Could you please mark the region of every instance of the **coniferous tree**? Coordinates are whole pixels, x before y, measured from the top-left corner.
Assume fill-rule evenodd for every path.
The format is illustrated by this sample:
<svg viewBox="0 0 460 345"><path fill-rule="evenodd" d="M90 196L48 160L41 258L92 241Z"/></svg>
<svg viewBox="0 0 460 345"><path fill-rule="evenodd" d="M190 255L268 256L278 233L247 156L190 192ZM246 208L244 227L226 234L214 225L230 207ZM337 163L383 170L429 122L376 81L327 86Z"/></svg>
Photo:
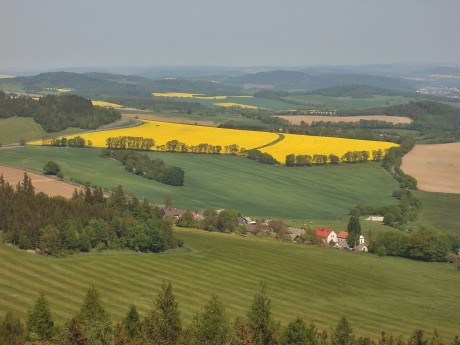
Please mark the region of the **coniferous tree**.
<svg viewBox="0 0 460 345"><path fill-rule="evenodd" d="M5 316L3 320L0 325L0 344L17 345L21 345L25 344L25 331L24 326L20 319L15 317L10 311Z"/></svg>
<svg viewBox="0 0 460 345"><path fill-rule="evenodd" d="M32 310L28 314L26 326L27 331L29 339L36 339L42 341L49 341L55 336L56 330L47 299L45 297L44 292L40 292L39 296Z"/></svg>
<svg viewBox="0 0 460 345"><path fill-rule="evenodd" d="M359 240L359 238L361 234L361 228L359 220L359 217L356 215L352 215L349 220L347 227L348 235L347 242L351 247L355 247L357 244Z"/></svg>
<svg viewBox="0 0 460 345"><path fill-rule="evenodd" d="M144 322L145 335L149 344L164 345L174 345L178 343L182 329L178 305L172 292L172 286L170 282L163 284L162 289L155 301L155 307L147 315Z"/></svg>
<svg viewBox="0 0 460 345"><path fill-rule="evenodd" d="M61 333L60 340L62 345L85 345L89 344L88 340L84 332L80 323L77 318L72 318L65 326Z"/></svg>
<svg viewBox="0 0 460 345"><path fill-rule="evenodd" d="M262 282L261 287L261 291L255 294L252 304L247 315L253 341L257 345L267 345L274 344L275 339L274 324L271 314L271 303L266 291L266 282Z"/></svg>
<svg viewBox="0 0 460 345"><path fill-rule="evenodd" d="M101 303L98 291L91 285L86 295L83 304L77 317L83 331L88 340L88 344L110 344L112 340L112 325L109 317Z"/></svg>
<svg viewBox="0 0 460 345"><path fill-rule="evenodd" d="M229 324L223 304L220 300L217 295L213 294L201 313L197 314L194 321L194 330L196 343L202 345L213 345L226 344L229 338Z"/></svg>
<svg viewBox="0 0 460 345"><path fill-rule="evenodd" d="M123 319L122 326L128 338L131 339L140 338L142 334L142 330L140 318L137 309L133 303L130 308L125 318Z"/></svg>
<svg viewBox="0 0 460 345"><path fill-rule="evenodd" d="M316 336L316 330L313 324L308 329L302 318L298 317L289 323L284 330L281 339L281 345L316 345L318 342Z"/></svg>
<svg viewBox="0 0 460 345"><path fill-rule="evenodd" d="M342 317L335 328L332 329L331 335L331 339L330 341L331 345L352 345L354 344L354 340L353 331L350 324L346 318L347 317Z"/></svg>

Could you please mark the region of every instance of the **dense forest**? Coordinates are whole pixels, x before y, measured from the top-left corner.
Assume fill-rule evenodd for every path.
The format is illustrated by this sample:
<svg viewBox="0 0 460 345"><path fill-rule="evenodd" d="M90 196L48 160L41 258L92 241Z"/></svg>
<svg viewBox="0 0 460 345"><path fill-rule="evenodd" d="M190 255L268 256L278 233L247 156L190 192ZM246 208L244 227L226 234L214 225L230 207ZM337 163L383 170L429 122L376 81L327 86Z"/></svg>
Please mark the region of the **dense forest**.
<svg viewBox="0 0 460 345"><path fill-rule="evenodd" d="M382 330L381 334L370 337L356 336L350 323L345 316L337 316L338 322L327 330L321 330L313 323L308 323L302 318L294 316L288 324L282 326L276 319L271 310L271 302L267 292L266 282L262 282L260 290L256 291L248 308L246 315L238 318L233 323L228 317L225 306L218 295L210 294L209 299L205 305L197 311L193 321L188 325L183 325L177 300L170 282L164 282L161 289L147 313L142 317L133 303L130 307L125 317L114 325L102 303L98 290L91 286L88 290L79 311L61 327L55 322L46 296L42 291L29 311L25 322L9 311L0 321L0 344L27 344L94 345L98 344L135 345L147 344L164 345L375 345L460 345L460 339L457 335L452 341L445 341L436 330L431 334L422 329L416 329L406 338L400 335L392 335Z"/></svg>
<svg viewBox="0 0 460 345"><path fill-rule="evenodd" d="M94 249L111 249L118 248L146 252L160 252L177 246L178 242L172 232L172 226L170 222L163 220L160 210L146 201L140 202L134 197L130 198L125 194L121 186L114 188L110 196L106 199L101 188L90 189L89 187L79 192L75 191L73 197L68 200L62 197L50 197L42 193L36 193L29 177L25 173L23 181L13 187L0 176L0 225L2 240L17 246L22 249L29 249L38 250L42 253L57 255L79 251L84 252Z"/></svg>
<svg viewBox="0 0 460 345"><path fill-rule="evenodd" d="M93 106L91 101L76 95L65 95L59 96L49 95L36 99L22 96L16 97L11 97L0 90L0 118L4 118L17 116L22 117L33 117L35 121L43 127L46 132L56 132L70 127L74 127L86 129L93 129L121 118L120 113L116 110Z"/></svg>

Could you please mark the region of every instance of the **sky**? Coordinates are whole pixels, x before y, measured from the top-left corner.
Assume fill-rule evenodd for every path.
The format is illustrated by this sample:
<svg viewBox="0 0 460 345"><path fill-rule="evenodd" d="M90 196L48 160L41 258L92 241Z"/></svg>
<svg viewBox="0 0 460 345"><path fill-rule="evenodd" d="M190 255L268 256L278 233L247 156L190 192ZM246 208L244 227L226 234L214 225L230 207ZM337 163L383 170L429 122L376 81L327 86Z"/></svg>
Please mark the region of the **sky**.
<svg viewBox="0 0 460 345"><path fill-rule="evenodd" d="M437 63L460 65L460 0L228 0L0 0L0 70L58 69L68 67L163 66L180 66L203 65L236 67L249 66L288 66L335 65Z"/></svg>

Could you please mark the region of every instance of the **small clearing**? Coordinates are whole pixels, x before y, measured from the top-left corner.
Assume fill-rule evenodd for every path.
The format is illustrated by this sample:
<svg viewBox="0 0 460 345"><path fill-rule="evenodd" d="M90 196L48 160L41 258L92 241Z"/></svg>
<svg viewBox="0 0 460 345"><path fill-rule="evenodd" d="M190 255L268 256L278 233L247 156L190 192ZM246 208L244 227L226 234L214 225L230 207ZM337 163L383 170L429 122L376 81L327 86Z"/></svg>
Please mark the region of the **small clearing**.
<svg viewBox="0 0 460 345"><path fill-rule="evenodd" d="M413 150L403 157L403 161L402 168L404 172L416 178L418 182L418 188L422 191L460 194L460 143L450 143L451 144L416 145Z"/></svg>
<svg viewBox="0 0 460 345"><path fill-rule="evenodd" d="M309 125L313 122L317 122L321 121L326 122L358 122L361 120L370 120L383 121L395 124L408 124L412 122L411 118L400 116L376 115L354 116L346 116L342 117L338 116L309 115L308 115L288 115L284 116L277 116L289 121L291 124L298 125L303 121Z"/></svg>
<svg viewBox="0 0 460 345"><path fill-rule="evenodd" d="M42 192L50 196L62 196L69 199L72 195L75 189L80 190L81 188L59 180L59 179L30 172L21 169L0 165L0 175L4 174L3 177L11 186L16 186L18 182L22 181L24 177L24 174L26 171L32 182L36 192Z"/></svg>

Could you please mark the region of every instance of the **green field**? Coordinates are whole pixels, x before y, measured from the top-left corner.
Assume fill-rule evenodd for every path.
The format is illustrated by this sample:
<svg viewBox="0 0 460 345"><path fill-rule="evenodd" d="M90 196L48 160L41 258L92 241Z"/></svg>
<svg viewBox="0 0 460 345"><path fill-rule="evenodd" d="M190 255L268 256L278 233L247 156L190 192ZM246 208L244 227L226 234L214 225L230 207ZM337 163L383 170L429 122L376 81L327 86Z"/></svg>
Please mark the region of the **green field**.
<svg viewBox="0 0 460 345"><path fill-rule="evenodd" d="M29 168L41 171L46 162L53 160L60 165L66 179L73 178L111 189L118 185L122 185L126 191L133 193L140 199L145 198L157 203L163 203L165 195L171 195L174 206L187 209L229 208L255 218L264 217L310 220L336 220L347 219L349 211L358 204L371 204L377 206L398 202L390 196L398 186L397 182L377 163L300 168L291 168L284 166L274 166L258 163L243 157L216 155L182 154L178 153L148 153L150 157L163 159L167 165L181 166L185 172L185 185L181 187L170 186L146 179L126 172L121 164L114 159L100 158L100 149L83 149L40 147L27 146L23 148L0 150L0 162Z"/></svg>
<svg viewBox="0 0 460 345"><path fill-rule="evenodd" d="M460 234L460 213L458 212L460 208L460 195L456 194L438 193L433 193L418 191L414 191L413 194L421 201L422 207L419 214L419 218L416 223L433 228L444 233L459 236Z"/></svg>
<svg viewBox="0 0 460 345"><path fill-rule="evenodd" d="M272 99L260 98L255 97L251 98L235 97L229 96L225 99L209 99L189 98L167 97L176 101L181 102L189 102L200 103L207 106L214 106L215 103L236 103L245 105L254 106L260 108L276 110L291 109L295 109L300 107L286 101L276 100Z"/></svg>
<svg viewBox="0 0 460 345"><path fill-rule="evenodd" d="M4 313L11 310L23 317L42 289L50 301L50 307L57 320L62 323L77 312L87 289L92 284L100 291L103 303L114 320L120 320L133 302L142 316L150 309L163 281L171 281L185 324L189 323L197 310L202 307L213 292L221 297L231 318L245 315L255 292L259 290L259 281L266 280L275 318L285 323L299 316L327 331L335 325L341 316L347 316L356 334L376 338L382 330L395 335L401 334L407 337L417 328L425 328L430 334L434 328L449 342L459 332L460 302L458 291L460 272L455 270L453 265L445 263L426 263L391 257L379 258L371 254L359 254L331 249L265 240L194 230L177 229L175 235L185 240L186 248L160 254L148 254L109 251L100 253L81 254L60 258L48 257L21 251L10 246L0 245L0 296L0 310Z"/></svg>
<svg viewBox="0 0 460 345"><path fill-rule="evenodd" d="M20 117L11 117L13 118L0 119L0 144L5 145L17 143L22 139L29 140L42 138L43 136L47 134L40 125L35 122L32 118ZM65 130L51 134L58 136L61 135L74 134L82 131L81 129L73 128L69 128Z"/></svg>
<svg viewBox="0 0 460 345"><path fill-rule="evenodd" d="M345 110L352 109L359 109L380 107L399 104L404 104L416 99L403 96L389 96L377 95L367 98L340 97L334 97L318 95L291 95L286 97L286 101L290 101L308 106L309 108ZM402 117L404 114L401 114Z"/></svg>

